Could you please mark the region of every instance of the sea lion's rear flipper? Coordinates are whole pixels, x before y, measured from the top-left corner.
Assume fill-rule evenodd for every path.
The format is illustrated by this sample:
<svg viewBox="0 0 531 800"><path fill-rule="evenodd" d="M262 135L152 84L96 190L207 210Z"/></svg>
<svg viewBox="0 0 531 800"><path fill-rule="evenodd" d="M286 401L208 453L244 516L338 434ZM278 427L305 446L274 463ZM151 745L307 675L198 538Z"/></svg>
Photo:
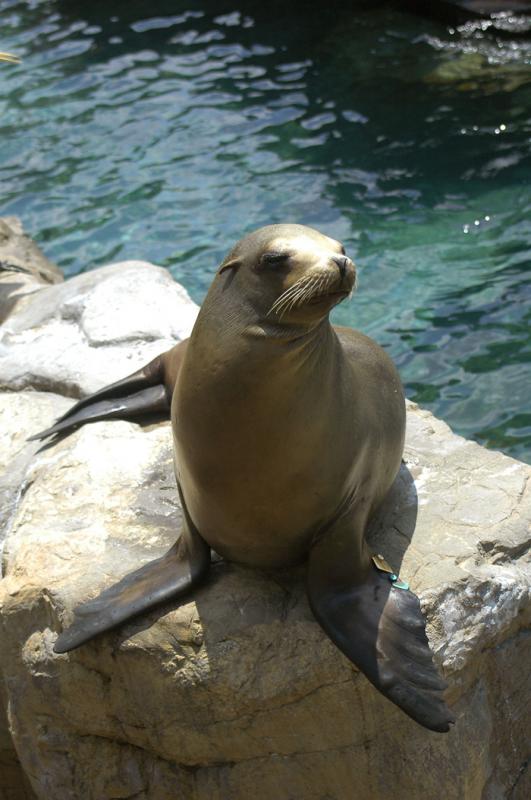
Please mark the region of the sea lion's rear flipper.
<svg viewBox="0 0 531 800"><path fill-rule="evenodd" d="M158 356L144 367L123 379L109 385L76 403L49 428L29 437L29 441L46 438L53 435L66 432L88 422L110 419L129 419L148 414L169 414L173 389L186 349L188 340L184 340L169 351Z"/></svg>
<svg viewBox="0 0 531 800"><path fill-rule="evenodd" d="M354 530L354 525L344 517L316 541L310 553L308 569L308 592L311 607L318 621L328 635L344 654L362 671L375 687L418 723L433 731L446 732L455 718L444 702L443 695L446 684L439 676L433 662L419 600L397 577L377 567L368 554L361 532Z"/></svg>
<svg viewBox="0 0 531 800"><path fill-rule="evenodd" d="M63 653L73 650L89 640L150 608L171 598L184 594L201 581L208 571L210 564L210 549L189 520L184 508L183 532L176 544L163 556L127 575L114 585L104 591L95 598L77 607L74 611L74 621L56 640L54 647L55 653Z"/></svg>
<svg viewBox="0 0 531 800"><path fill-rule="evenodd" d="M67 432L85 423L113 419L131 419L141 415L152 413L163 413L170 407L164 386L154 386L125 396L108 400L99 400L79 410L68 412L68 417L57 421L52 427L28 438L28 442Z"/></svg>

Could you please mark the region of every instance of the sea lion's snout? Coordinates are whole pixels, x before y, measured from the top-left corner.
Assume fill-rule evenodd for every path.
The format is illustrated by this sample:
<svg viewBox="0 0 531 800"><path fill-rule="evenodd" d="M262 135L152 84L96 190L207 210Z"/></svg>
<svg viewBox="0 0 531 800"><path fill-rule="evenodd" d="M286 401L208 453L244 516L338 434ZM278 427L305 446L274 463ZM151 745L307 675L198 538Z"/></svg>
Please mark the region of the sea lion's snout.
<svg viewBox="0 0 531 800"><path fill-rule="evenodd" d="M266 257L275 257L275 265L280 259L280 254L284 255L282 271L279 275L282 282L281 291L270 308L270 312L287 322L289 317L298 322L306 315L310 321L325 314L353 292L356 282L356 268L340 243L315 231L301 234L297 231L297 235L290 238L286 236L278 237L268 243Z"/></svg>
<svg viewBox="0 0 531 800"><path fill-rule="evenodd" d="M315 310L325 313L352 293L356 283L356 272L353 262L346 256L334 254L323 259L303 273L302 276L289 285L280 295L271 308L270 313L275 313L281 318L285 318L287 314L310 307Z"/></svg>
<svg viewBox="0 0 531 800"><path fill-rule="evenodd" d="M354 264L350 258L343 254L338 255L332 255L331 260L339 269L339 275L341 283L340 288L345 290L348 295L355 287L356 283L356 270Z"/></svg>
<svg viewBox="0 0 531 800"><path fill-rule="evenodd" d="M351 263L349 258L343 255L338 256L333 256L332 259L337 265L339 267L341 278L345 276L348 264Z"/></svg>

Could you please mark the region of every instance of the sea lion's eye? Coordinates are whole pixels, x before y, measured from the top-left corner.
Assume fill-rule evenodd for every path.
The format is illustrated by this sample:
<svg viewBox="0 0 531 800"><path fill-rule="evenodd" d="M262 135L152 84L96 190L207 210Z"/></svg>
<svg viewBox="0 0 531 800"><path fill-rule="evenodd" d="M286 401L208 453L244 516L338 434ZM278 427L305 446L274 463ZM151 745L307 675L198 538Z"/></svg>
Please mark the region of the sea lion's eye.
<svg viewBox="0 0 531 800"><path fill-rule="evenodd" d="M262 265L269 266L274 266L281 265L285 263L289 260L291 254L290 252L270 251L272 252L267 252L262 255L260 260Z"/></svg>

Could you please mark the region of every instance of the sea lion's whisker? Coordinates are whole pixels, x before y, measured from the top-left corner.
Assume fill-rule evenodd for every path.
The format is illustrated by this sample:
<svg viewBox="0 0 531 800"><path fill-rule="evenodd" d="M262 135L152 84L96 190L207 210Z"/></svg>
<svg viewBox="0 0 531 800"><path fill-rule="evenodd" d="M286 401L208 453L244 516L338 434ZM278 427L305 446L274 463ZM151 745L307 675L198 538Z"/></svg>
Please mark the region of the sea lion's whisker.
<svg viewBox="0 0 531 800"><path fill-rule="evenodd" d="M278 299L282 302L277 301L271 309L269 313L275 313L281 318L286 311L292 297L291 292L290 294L286 293Z"/></svg>
<svg viewBox="0 0 531 800"><path fill-rule="evenodd" d="M298 304L302 303L307 294L311 292L312 286L314 279L310 279L302 285L300 286L298 290L294 295L291 300L290 307L293 307Z"/></svg>
<svg viewBox="0 0 531 800"><path fill-rule="evenodd" d="M304 304L307 298L311 296L314 292L314 288L316 281L319 282L319 279L315 277L310 278L304 282L290 300L286 309L287 310L291 310L296 307Z"/></svg>
<svg viewBox="0 0 531 800"><path fill-rule="evenodd" d="M271 308L274 309L283 304L283 302L293 294L299 287L301 281L297 281L294 285L290 287L279 296Z"/></svg>
<svg viewBox="0 0 531 800"><path fill-rule="evenodd" d="M284 307L291 299L293 295L297 293L306 279L302 278L280 295L270 309L269 314L273 313L277 313L284 312Z"/></svg>
<svg viewBox="0 0 531 800"><path fill-rule="evenodd" d="M332 287L336 280L335 276L329 272L323 272L319 274L311 276L304 276L280 295L270 308L268 314L276 314L281 320L286 313L303 304L313 297L326 292L327 289ZM352 291L356 289L356 284L354 284Z"/></svg>
<svg viewBox="0 0 531 800"><path fill-rule="evenodd" d="M358 280L357 273L354 278L354 282L350 291L348 295L347 300L349 301L352 299L353 295L357 289L358 285Z"/></svg>
<svg viewBox="0 0 531 800"><path fill-rule="evenodd" d="M270 312L276 312L280 319L289 311L304 304L309 299L317 294L330 283L330 276L326 273L308 277L304 277L298 281L281 295L273 305Z"/></svg>

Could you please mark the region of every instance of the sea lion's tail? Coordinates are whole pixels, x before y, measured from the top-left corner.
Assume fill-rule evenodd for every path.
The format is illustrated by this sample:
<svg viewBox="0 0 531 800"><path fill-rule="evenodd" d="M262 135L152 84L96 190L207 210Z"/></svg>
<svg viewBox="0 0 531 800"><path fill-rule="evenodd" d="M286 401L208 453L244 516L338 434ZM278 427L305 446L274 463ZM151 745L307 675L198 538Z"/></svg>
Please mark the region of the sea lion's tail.
<svg viewBox="0 0 531 800"><path fill-rule="evenodd" d="M129 419L149 414L169 414L174 385L186 348L188 340L184 340L166 353L160 355L144 367L123 379L116 382L77 402L49 428L29 437L29 441L44 439L57 434L68 432L87 422L114 419Z"/></svg>

